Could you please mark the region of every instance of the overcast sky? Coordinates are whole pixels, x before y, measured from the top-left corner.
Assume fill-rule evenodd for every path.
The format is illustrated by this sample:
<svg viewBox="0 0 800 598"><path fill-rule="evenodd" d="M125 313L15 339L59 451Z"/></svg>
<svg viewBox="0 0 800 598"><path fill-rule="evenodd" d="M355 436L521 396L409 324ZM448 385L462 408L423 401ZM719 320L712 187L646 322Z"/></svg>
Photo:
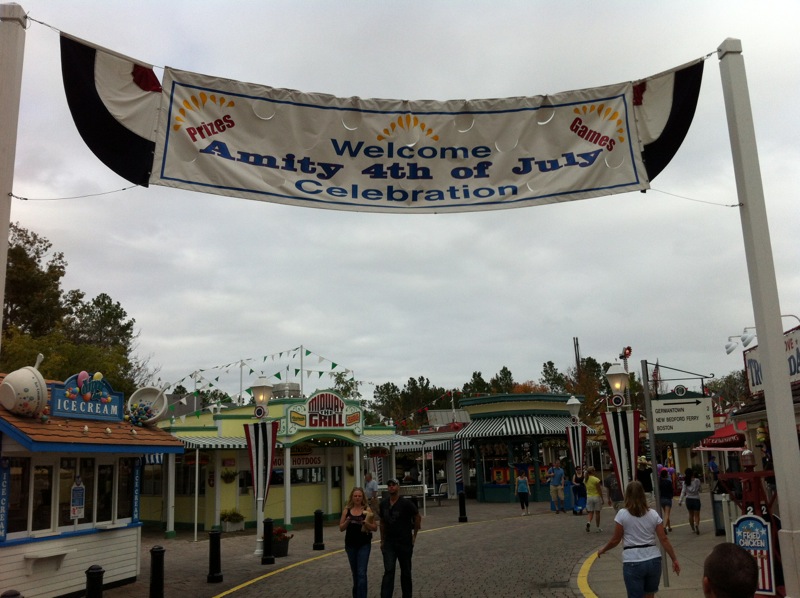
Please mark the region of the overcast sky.
<svg viewBox="0 0 800 598"><path fill-rule="evenodd" d="M517 381L539 380L543 363L552 360L562 372L574 364L573 337L578 337L582 355L612 362L626 344L633 347L632 367L639 373L642 359L693 372L721 376L742 367L741 350L726 356L724 342L754 323L741 229L736 193L716 49L728 36L742 39L755 123L782 314L800 313L797 185L800 150L795 99L800 96L800 3L792 2L497 2L256 1L252 2L20 0L34 22L27 32L14 193L31 200L13 199L11 219L49 239L69 262L64 289L81 288L90 298L104 291L121 304L140 330L138 354L160 368L163 381L177 382L193 372L252 358L269 374L288 363L292 382L300 361L262 359L302 345L313 354L304 361L305 369L350 368L370 396L373 385L424 376L440 387L460 387L478 370L487 380L506 365ZM546 206L488 212L433 215L371 214L308 209L156 187L71 199L130 186L96 159L80 138L68 111L61 80L58 36L52 27L149 63L273 86L345 96L440 100L538 95L644 78L709 53L697 113L682 148L646 194L632 193ZM239 373L235 367L217 383L230 392L239 391ZM305 393L327 386L327 376L304 377ZM246 369L243 384L246 388L256 377Z"/></svg>

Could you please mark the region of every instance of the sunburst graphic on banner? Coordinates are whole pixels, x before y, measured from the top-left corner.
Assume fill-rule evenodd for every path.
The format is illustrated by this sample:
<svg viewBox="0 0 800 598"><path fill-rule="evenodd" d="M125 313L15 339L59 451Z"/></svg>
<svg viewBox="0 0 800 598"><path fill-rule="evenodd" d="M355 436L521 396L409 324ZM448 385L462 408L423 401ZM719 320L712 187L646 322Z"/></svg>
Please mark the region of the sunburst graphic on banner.
<svg viewBox="0 0 800 598"><path fill-rule="evenodd" d="M224 96L218 96L214 94L209 95L201 91L198 95L191 95L189 99L183 101L178 113L174 118L173 130L178 131L186 122L186 117L188 112L198 112L204 108L209 103L222 107L231 107L235 106L235 101L226 99Z"/></svg>
<svg viewBox="0 0 800 598"><path fill-rule="evenodd" d="M425 122L419 120L419 118L410 114L397 116L397 119L391 122L388 127L383 129L382 134L378 134L377 140L381 141L389 138L400 130L409 131L418 127L426 136L435 141L439 141L439 136L435 134L432 128L427 126Z"/></svg>
<svg viewBox="0 0 800 598"><path fill-rule="evenodd" d="M580 116L595 115L598 119L612 122L617 127L615 131L619 142L625 142L625 132L623 120L621 119L618 111L602 103L598 105L592 104L588 106L584 105L573 109L574 113Z"/></svg>

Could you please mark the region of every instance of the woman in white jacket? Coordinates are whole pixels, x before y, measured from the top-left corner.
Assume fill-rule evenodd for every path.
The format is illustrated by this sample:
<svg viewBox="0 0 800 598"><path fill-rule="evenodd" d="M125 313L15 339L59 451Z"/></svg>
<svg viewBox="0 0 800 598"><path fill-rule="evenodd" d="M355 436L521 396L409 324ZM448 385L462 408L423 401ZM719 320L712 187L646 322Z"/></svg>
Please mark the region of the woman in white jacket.
<svg viewBox="0 0 800 598"><path fill-rule="evenodd" d="M685 469L685 476L679 501L679 505L683 504L684 498L686 501L686 506L689 513L689 521L692 532L699 534L699 525L701 504L700 497L700 493L701 483L699 478L694 477L694 471L690 468Z"/></svg>

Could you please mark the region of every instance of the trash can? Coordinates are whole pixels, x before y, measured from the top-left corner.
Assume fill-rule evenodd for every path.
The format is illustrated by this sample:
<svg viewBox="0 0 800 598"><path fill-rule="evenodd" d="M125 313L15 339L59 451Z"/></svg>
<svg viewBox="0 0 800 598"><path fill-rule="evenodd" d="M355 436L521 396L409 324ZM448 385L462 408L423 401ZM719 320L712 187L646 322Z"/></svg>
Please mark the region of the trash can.
<svg viewBox="0 0 800 598"><path fill-rule="evenodd" d="M711 492L712 509L714 526L716 536L723 536L726 534L725 529L723 509L723 495L726 493L717 481L713 486Z"/></svg>

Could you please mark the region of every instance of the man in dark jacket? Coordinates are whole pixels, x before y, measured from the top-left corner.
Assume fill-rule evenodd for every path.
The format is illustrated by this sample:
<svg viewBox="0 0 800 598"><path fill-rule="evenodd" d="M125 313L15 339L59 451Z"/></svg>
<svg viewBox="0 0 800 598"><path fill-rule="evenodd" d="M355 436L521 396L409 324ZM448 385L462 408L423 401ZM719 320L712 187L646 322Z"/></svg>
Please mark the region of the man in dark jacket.
<svg viewBox="0 0 800 598"><path fill-rule="evenodd" d="M421 519L417 506L412 502L400 496L398 482L395 478L387 481L388 492L389 496L381 501L379 508L380 524L380 545L383 556L384 570L381 586L381 598L391 598L393 594L396 566L399 561L400 567L400 581L403 598L412 598L412 585L411 562L416 537L421 525Z"/></svg>

